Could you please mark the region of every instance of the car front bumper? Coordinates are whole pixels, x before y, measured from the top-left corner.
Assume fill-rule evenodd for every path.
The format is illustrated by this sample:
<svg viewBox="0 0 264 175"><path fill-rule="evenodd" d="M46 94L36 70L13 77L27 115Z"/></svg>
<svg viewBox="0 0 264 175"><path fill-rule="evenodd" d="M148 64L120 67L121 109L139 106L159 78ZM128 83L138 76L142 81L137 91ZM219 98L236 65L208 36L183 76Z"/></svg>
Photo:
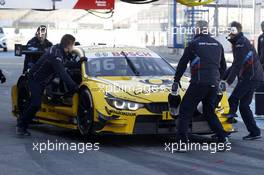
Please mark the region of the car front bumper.
<svg viewBox="0 0 264 175"><path fill-rule="evenodd" d="M114 134L128 135L151 134L175 134L177 130L177 119L173 119L168 111L164 112L161 114L138 114L129 116L127 115L117 115L107 116L97 111L98 122L95 123L96 127L95 132L99 134L103 134L107 133ZM189 128L189 132L195 134L211 134L213 133L209 126L207 121L205 119L201 119L197 118L191 123ZM233 128L232 123L230 123L224 118L219 118L222 124L224 129L228 132L233 132Z"/></svg>

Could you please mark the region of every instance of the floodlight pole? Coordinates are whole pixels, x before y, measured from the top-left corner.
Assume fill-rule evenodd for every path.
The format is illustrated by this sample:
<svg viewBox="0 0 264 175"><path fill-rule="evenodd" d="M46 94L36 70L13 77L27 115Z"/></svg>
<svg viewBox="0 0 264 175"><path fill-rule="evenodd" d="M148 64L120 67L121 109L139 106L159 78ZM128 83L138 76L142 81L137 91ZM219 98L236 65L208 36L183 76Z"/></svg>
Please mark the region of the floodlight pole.
<svg viewBox="0 0 264 175"><path fill-rule="evenodd" d="M51 0L52 2L52 9L55 10L56 10L56 2L62 1L60 0Z"/></svg>
<svg viewBox="0 0 264 175"><path fill-rule="evenodd" d="M260 20L261 16L261 12L262 0L253 0L253 11L254 15L253 22L253 33L254 39L255 41L260 30L260 26L261 20L260 22L261 18Z"/></svg>
<svg viewBox="0 0 264 175"><path fill-rule="evenodd" d="M219 6L218 8L219 3L218 0L216 2L215 10L214 19L214 26L216 29L216 36L220 35L219 34Z"/></svg>

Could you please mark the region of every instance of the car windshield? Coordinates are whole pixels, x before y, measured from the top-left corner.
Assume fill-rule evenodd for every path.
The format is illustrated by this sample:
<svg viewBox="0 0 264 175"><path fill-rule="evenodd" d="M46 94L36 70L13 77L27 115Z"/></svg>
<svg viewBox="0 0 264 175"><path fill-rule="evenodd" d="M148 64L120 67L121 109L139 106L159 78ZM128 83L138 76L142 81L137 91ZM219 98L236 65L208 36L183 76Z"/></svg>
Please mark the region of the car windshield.
<svg viewBox="0 0 264 175"><path fill-rule="evenodd" d="M94 77L99 76L173 76L175 73L175 71L166 61L161 58L143 57L104 57L100 58L88 58L88 61L86 67L86 71L87 75Z"/></svg>

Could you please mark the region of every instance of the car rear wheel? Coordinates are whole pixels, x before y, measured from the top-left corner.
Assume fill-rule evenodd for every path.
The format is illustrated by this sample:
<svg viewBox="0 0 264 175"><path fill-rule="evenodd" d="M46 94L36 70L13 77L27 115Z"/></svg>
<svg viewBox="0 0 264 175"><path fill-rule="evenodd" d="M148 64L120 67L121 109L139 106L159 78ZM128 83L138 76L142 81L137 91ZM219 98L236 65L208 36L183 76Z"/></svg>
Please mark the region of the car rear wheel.
<svg viewBox="0 0 264 175"><path fill-rule="evenodd" d="M7 48L4 48L3 51L6 52L7 52Z"/></svg>
<svg viewBox="0 0 264 175"><path fill-rule="evenodd" d="M92 135L91 134L93 122L93 105L92 98L91 94L88 89L81 89L79 95L78 112L77 119L78 129L80 133L84 136Z"/></svg>

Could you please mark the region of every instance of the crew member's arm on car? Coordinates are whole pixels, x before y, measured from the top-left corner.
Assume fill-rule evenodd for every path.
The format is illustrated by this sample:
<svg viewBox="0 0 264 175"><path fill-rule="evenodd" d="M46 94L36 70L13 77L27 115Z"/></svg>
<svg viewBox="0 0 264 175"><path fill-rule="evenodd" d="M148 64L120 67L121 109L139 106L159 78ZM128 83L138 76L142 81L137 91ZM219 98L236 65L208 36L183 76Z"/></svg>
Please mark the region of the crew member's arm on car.
<svg viewBox="0 0 264 175"><path fill-rule="evenodd" d="M87 57L81 57L79 61L80 63L85 62L88 60Z"/></svg>
<svg viewBox="0 0 264 175"><path fill-rule="evenodd" d="M219 72L220 70L220 75L221 81L224 77L224 75L227 68L226 59L225 58L224 49L222 46L222 51L221 58L220 67Z"/></svg>
<svg viewBox="0 0 264 175"><path fill-rule="evenodd" d="M234 52L236 53L234 57L234 60L232 64L230 72L227 79L227 82L230 86L233 83L237 75L238 77L239 75L239 73L242 67L243 63L243 59L246 57L248 50L249 49L245 48L245 44L243 43L237 43L234 47Z"/></svg>
<svg viewBox="0 0 264 175"><path fill-rule="evenodd" d="M190 47L192 46L189 46L185 48L183 55L180 60L178 64L174 79L174 82L180 82L180 80L187 68L188 62L189 64L191 54L191 50Z"/></svg>
<svg viewBox="0 0 264 175"><path fill-rule="evenodd" d="M52 59L52 64L57 73L58 73L60 77L65 83L71 92L72 91L77 91L78 89L78 85L74 82L70 76L66 71L62 61L62 58L61 57L57 57L54 59Z"/></svg>
<svg viewBox="0 0 264 175"><path fill-rule="evenodd" d="M232 68L233 67L229 67L224 73L222 79L222 80L226 81L227 80Z"/></svg>

